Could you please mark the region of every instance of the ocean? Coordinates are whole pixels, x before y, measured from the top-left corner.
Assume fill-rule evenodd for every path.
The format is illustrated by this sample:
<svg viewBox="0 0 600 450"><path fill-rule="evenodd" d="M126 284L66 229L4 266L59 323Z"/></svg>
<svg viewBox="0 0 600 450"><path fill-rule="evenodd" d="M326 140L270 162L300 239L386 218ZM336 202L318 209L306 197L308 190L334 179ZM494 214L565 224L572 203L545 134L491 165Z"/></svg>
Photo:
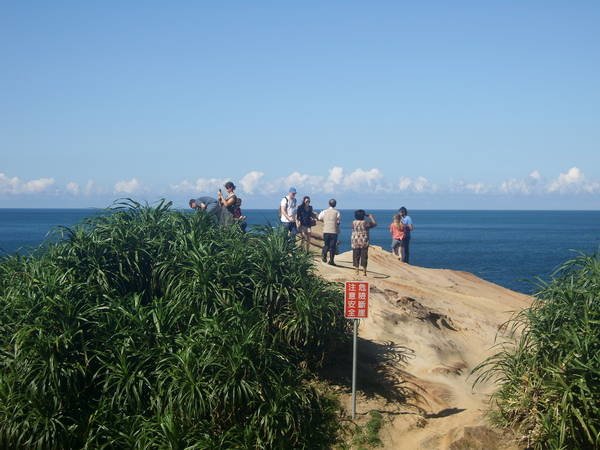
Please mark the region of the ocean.
<svg viewBox="0 0 600 450"><path fill-rule="evenodd" d="M564 262L582 252L590 254L600 250L600 211L498 211L414 210L409 212L415 226L411 241L411 264L426 267L468 271L484 279L519 292L530 293L535 291L537 278L548 280L552 272ZM72 226L95 214L102 214L105 210L87 209L0 209L0 254L27 253L38 246L59 226ZM388 250L391 242L388 227L396 210L371 210L379 225L371 230L371 243ZM275 209L244 209L250 225L278 224ZM350 250L350 225L353 219L353 210L341 210L342 217L341 238L341 251Z"/></svg>

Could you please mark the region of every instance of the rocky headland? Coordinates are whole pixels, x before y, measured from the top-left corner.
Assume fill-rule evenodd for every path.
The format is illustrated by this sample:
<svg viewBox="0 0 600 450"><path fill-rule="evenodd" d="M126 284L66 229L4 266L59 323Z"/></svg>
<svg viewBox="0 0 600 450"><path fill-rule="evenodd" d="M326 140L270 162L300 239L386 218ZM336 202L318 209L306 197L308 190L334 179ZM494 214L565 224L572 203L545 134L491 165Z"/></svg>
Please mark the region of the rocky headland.
<svg viewBox="0 0 600 450"><path fill-rule="evenodd" d="M351 280L361 280L370 282L369 317L359 324L357 395L357 422L366 421L368 411L377 410L383 414L384 423L379 435L386 449L401 449L518 448L512 437L494 428L485 417L489 406L489 394L497 387L491 382L473 387L472 369L492 353L501 326L516 312L530 305L531 298L486 281L466 272L418 267L402 263L394 255L378 246L370 246L367 276L356 275L352 267L352 253L348 252L336 256L336 266L327 265L316 258L318 274L328 280L341 283ZM334 380L339 380L342 400L350 415L350 393L347 387L351 374L351 347L346 355L324 372ZM313 251L319 252L321 234L318 225L313 231Z"/></svg>

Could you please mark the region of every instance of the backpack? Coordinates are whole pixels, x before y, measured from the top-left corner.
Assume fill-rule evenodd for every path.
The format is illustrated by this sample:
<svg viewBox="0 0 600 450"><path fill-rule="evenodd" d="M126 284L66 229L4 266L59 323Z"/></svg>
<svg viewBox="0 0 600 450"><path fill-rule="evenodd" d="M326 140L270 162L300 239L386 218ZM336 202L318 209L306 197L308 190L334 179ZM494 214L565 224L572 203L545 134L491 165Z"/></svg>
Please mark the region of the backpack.
<svg viewBox="0 0 600 450"><path fill-rule="evenodd" d="M286 211L289 205L289 201L286 195L282 198L285 200L285 207ZM279 220L281 217L281 203L277 211L277 216Z"/></svg>
<svg viewBox="0 0 600 450"><path fill-rule="evenodd" d="M290 205L290 201L287 196L283 196L285 197L281 197L285 200L285 205L286 211L288 210ZM291 200L291 204L292 208L296 208L297 204L297 202L295 198ZM280 212L281 208L281 203L280 201L280 206L277 212L277 217L280 218L281 216Z"/></svg>
<svg viewBox="0 0 600 450"><path fill-rule="evenodd" d="M236 196L236 201L233 206L232 211L231 211L233 216L235 219L239 219L242 215L241 207L242 201L241 203L241 198L237 197Z"/></svg>
<svg viewBox="0 0 600 450"><path fill-rule="evenodd" d="M236 199L236 201L232 204L226 207L226 210L233 215L236 208L238 202L237 201L238 198L237 195L234 194Z"/></svg>

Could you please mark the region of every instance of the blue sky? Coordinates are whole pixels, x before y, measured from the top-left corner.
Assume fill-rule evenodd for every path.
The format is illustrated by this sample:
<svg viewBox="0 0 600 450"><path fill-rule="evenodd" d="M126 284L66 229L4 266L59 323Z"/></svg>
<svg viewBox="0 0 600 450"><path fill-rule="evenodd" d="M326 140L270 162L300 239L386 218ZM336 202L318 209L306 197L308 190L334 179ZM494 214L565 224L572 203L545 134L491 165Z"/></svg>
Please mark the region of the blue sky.
<svg viewBox="0 0 600 450"><path fill-rule="evenodd" d="M164 197L183 207L188 198L214 192L227 180L234 180L246 208L275 207L290 185L311 196L316 207L335 196L342 208L397 208L401 203L413 209L600 209L600 3L596 1L382 2L151 2L5 2L0 5L0 207L104 207L120 196L152 202Z"/></svg>

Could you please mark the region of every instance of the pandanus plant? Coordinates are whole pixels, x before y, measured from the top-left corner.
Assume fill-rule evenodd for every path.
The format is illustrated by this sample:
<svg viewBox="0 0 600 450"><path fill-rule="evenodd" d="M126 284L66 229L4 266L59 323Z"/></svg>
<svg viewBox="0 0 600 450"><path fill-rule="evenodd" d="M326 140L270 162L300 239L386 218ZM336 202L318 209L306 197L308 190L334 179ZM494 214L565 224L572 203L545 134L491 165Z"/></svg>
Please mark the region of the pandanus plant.
<svg viewBox="0 0 600 450"><path fill-rule="evenodd" d="M312 260L282 232L263 227L244 234L236 227L216 227L209 215L174 211L167 201L151 207L128 200L114 206L109 213L91 218L75 228L59 230L61 237L29 257L11 256L0 262L0 448L68 449L82 448L328 448L337 433L336 404L320 392L311 381L314 370L327 354L349 338L342 312L341 289L315 276Z"/></svg>
<svg viewBox="0 0 600 450"><path fill-rule="evenodd" d="M498 352L475 369L478 374L476 381L495 379L500 383L500 388L493 396L493 417L499 424L515 429L529 448L566 448L591 449L600 448L600 254L581 255L565 263L554 275L554 279L548 283L540 282L540 288L531 307L522 311L505 326L512 338L501 344Z"/></svg>

